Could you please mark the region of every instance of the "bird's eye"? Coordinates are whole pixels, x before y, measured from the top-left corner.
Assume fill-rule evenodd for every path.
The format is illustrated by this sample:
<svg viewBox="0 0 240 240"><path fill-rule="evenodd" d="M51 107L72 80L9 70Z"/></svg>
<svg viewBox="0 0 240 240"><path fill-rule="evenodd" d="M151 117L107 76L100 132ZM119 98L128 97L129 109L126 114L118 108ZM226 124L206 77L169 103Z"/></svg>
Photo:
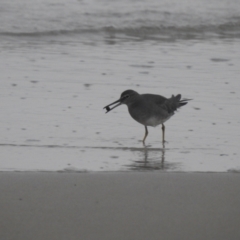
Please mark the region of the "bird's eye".
<svg viewBox="0 0 240 240"><path fill-rule="evenodd" d="M126 100L128 97L129 99L129 95L125 95Z"/></svg>

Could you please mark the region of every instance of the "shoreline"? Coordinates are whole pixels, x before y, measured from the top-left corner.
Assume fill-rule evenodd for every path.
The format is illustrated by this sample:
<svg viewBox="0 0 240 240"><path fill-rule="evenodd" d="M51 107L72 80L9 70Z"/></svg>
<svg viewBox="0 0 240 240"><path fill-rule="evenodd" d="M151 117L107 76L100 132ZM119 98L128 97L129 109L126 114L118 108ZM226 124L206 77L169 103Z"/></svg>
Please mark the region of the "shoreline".
<svg viewBox="0 0 240 240"><path fill-rule="evenodd" d="M0 239L15 239L19 240L42 239L48 240L77 239L127 239L131 240L138 239L206 239L227 239L236 240L240 238L239 224L240 220L240 175L235 173L199 173L119 172L82 173L64 172L0 172L0 189L1 193L0 202L2 209L0 220L1 229L0 234Z"/></svg>

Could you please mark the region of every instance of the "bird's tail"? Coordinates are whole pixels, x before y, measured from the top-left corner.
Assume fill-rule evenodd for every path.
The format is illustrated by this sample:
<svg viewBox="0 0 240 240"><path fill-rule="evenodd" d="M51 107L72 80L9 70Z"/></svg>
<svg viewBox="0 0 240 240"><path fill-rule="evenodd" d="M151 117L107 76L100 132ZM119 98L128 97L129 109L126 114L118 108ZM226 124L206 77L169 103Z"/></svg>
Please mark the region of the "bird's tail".
<svg viewBox="0 0 240 240"><path fill-rule="evenodd" d="M174 113L174 111L175 111L179 108L187 104L188 102L189 101L193 99L182 99L181 101L181 94L179 94L175 96L173 94L171 98L167 99L163 105L163 109L164 107L168 112L169 113Z"/></svg>

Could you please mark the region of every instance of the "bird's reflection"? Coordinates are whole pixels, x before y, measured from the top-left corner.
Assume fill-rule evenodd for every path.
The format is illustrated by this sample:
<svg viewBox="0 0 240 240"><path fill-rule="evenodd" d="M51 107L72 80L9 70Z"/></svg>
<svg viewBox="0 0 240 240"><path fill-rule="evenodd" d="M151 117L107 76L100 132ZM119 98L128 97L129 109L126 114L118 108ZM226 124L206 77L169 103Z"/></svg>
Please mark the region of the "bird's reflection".
<svg viewBox="0 0 240 240"><path fill-rule="evenodd" d="M170 163L166 161L166 153L168 149L167 150L163 144L163 148L151 148L147 147L147 146L141 149L142 150L139 149L137 154L139 155L138 159L132 162L133 163L127 166L132 170L142 171L146 170L150 171L157 170L163 170L163 171L176 169L178 164L179 163Z"/></svg>

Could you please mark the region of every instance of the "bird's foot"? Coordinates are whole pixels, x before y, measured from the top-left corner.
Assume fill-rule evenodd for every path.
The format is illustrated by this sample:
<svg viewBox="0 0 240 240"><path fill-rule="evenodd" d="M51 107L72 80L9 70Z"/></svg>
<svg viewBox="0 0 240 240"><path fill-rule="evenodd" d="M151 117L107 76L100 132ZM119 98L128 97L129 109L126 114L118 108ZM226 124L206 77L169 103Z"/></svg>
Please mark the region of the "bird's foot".
<svg viewBox="0 0 240 240"><path fill-rule="evenodd" d="M168 145L168 142L164 140L163 139L162 144L163 148L165 148L165 144L167 143Z"/></svg>
<svg viewBox="0 0 240 240"><path fill-rule="evenodd" d="M151 147L151 145L147 145L144 141L140 141L144 144L143 145L144 148Z"/></svg>

